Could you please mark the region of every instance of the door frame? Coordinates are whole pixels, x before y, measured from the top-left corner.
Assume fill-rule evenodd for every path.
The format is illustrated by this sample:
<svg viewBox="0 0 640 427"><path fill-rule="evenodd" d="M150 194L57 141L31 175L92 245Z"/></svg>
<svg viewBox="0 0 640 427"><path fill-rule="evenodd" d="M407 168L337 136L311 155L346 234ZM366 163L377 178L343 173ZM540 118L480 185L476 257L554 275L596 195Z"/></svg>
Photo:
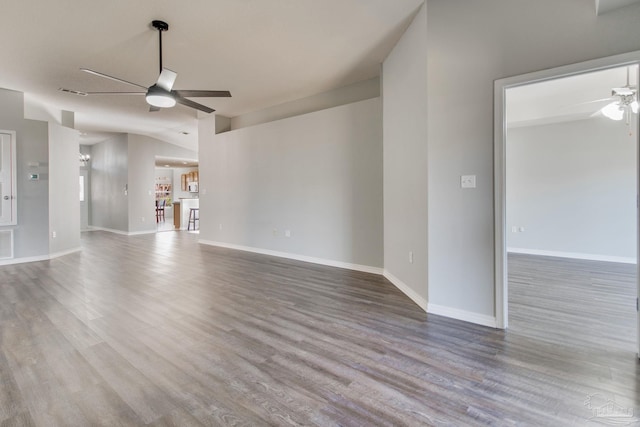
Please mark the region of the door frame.
<svg viewBox="0 0 640 427"><path fill-rule="evenodd" d="M506 229L506 141L507 134L506 121L506 90L519 86L607 69L640 64L640 50L627 53L530 73L497 80L494 83L494 212L495 304L496 326L501 329L506 329L508 325L508 291ZM637 164L636 191L640 188L640 164ZM639 356L640 354L640 318L638 318L637 336ZM638 233L635 240L640 243L640 215L637 214ZM637 251L637 265L640 273L640 251ZM636 145L640 147L639 141L640 126L636 135ZM640 294L640 274L638 274L637 295ZM639 114L636 118L637 124Z"/></svg>
<svg viewBox="0 0 640 427"><path fill-rule="evenodd" d="M0 196L0 201L4 206L2 216L0 219L0 226L8 226L17 225L17 170L16 131L0 129L0 134L7 136L9 139L8 144L4 138L0 141L0 160L4 164L0 166L0 182L3 186ZM5 213L6 205L10 206Z"/></svg>

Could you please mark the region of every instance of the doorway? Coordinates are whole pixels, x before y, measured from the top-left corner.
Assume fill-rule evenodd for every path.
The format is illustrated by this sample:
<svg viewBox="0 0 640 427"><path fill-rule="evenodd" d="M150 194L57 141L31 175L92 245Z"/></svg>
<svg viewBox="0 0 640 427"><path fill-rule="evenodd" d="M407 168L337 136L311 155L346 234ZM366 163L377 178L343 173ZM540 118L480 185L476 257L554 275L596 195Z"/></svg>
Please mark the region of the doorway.
<svg viewBox="0 0 640 427"><path fill-rule="evenodd" d="M607 335L623 334L629 349L638 350L638 325L635 302L638 292L637 263L637 215L636 202L638 175L637 171L638 115L630 111L618 124L618 135L602 133L614 129L614 121L602 115L602 108L622 97L612 96L612 88L637 87L637 65L640 55L634 53L507 79L496 82L496 180L496 310L498 326L506 328L511 317L513 330L520 330L528 324L538 326L526 330L532 336L546 337L563 330L567 339L576 337L576 331L584 330L585 339L575 341L590 344L606 341ZM611 298L613 310L602 309L602 318L592 325L606 324L599 335L588 324L595 315L587 312L606 306L601 297ZM625 310L616 310L616 303L626 304L628 310L623 317L618 315ZM610 142L607 148L597 144L599 137ZM626 80L626 70L632 70L630 85ZM623 210L622 218L611 216L617 210ZM595 85L594 81L603 81L604 89ZM615 292L622 288L627 289L620 296ZM514 99L523 105L515 108ZM615 153L618 163L611 160ZM556 338L562 341L562 332Z"/></svg>
<svg viewBox="0 0 640 427"><path fill-rule="evenodd" d="M182 211L183 201L187 200L191 203L197 203L199 196L197 183L199 174L197 160L165 157L157 156L155 160L155 196L157 232L187 229L187 222ZM189 185L195 183L197 185Z"/></svg>

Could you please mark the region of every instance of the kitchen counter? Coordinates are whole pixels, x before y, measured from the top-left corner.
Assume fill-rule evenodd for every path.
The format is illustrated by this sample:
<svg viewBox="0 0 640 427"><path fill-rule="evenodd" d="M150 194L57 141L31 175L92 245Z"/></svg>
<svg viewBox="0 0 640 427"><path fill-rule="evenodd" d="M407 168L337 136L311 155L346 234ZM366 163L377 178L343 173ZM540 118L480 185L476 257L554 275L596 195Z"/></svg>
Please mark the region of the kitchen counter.
<svg viewBox="0 0 640 427"><path fill-rule="evenodd" d="M173 205L174 207L174 226L176 230L187 230L190 210L192 208L199 208L199 199L193 198L182 198L178 201L174 201ZM196 225L197 225L199 229L199 220Z"/></svg>

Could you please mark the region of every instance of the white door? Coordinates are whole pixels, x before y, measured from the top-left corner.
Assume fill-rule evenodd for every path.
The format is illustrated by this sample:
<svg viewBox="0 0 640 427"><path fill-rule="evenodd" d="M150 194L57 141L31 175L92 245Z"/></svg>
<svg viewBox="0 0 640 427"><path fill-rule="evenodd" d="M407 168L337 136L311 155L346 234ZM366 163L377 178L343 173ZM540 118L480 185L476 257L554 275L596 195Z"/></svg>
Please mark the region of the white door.
<svg viewBox="0 0 640 427"><path fill-rule="evenodd" d="M0 225L14 225L17 223L16 194L16 173L15 150L15 132L9 131L0 131Z"/></svg>

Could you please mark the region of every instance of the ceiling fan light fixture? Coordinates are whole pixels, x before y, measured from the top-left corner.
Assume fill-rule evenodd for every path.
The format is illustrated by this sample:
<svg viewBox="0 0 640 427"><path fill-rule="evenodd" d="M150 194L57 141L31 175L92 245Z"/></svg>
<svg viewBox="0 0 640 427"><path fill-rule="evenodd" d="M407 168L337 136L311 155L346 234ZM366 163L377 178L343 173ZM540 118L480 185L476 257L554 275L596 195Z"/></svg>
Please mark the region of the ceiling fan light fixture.
<svg viewBox="0 0 640 427"><path fill-rule="evenodd" d="M168 108L172 107L176 105L176 100L173 94L169 92L158 89L155 85L148 89L146 96L146 100L149 105L161 108Z"/></svg>
<svg viewBox="0 0 640 427"><path fill-rule="evenodd" d="M601 113L606 117L610 119L618 121L624 119L624 111L621 107L618 102L613 102L602 108Z"/></svg>

